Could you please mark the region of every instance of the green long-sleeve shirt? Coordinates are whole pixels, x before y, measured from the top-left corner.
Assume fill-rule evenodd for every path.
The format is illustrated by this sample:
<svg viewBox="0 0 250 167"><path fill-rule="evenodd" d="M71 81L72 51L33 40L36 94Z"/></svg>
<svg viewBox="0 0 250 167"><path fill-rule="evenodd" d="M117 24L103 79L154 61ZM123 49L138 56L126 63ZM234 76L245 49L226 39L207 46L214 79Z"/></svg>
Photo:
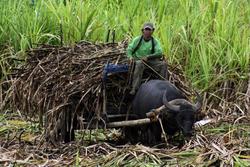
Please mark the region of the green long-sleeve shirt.
<svg viewBox="0 0 250 167"><path fill-rule="evenodd" d="M127 51L127 56L130 58L142 58L146 56L147 57L161 57L162 55L162 49L160 43L157 39L153 38L154 40L154 52L155 53L151 54L152 45L152 41L151 40L147 41L146 42L143 38L140 47L138 48L134 54L132 54L133 50L135 49L138 44L140 40L141 36L137 36L139 37L135 37L132 41L128 46Z"/></svg>

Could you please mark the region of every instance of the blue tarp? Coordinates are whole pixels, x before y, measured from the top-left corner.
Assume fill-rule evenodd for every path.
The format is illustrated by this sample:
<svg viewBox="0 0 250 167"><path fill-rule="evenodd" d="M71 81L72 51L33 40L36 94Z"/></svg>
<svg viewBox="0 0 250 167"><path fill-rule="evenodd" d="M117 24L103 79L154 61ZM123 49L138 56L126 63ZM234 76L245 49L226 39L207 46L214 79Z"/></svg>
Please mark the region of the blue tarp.
<svg viewBox="0 0 250 167"><path fill-rule="evenodd" d="M129 66L125 64L112 64L108 63L104 66L103 75L103 81L106 82L108 75L108 74L113 73L128 72L129 68Z"/></svg>

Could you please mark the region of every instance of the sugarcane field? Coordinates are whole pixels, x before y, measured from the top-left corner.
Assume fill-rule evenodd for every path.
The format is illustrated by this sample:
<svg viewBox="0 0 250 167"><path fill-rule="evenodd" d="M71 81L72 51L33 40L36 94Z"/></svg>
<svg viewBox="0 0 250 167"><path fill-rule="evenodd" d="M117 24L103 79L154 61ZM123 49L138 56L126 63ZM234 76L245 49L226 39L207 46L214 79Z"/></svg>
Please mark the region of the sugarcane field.
<svg viewBox="0 0 250 167"><path fill-rule="evenodd" d="M209 167L250 167L250 0L244 0L125 0L16 0L0 0L0 166L7 167L59 167L63 166L90 167Z"/></svg>

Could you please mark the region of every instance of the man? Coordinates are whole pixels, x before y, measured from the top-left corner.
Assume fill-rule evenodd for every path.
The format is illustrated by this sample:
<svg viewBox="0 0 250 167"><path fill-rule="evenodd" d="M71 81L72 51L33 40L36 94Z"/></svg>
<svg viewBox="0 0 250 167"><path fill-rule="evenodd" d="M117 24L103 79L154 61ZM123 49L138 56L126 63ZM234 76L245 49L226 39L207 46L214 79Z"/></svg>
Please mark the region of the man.
<svg viewBox="0 0 250 167"><path fill-rule="evenodd" d="M127 51L127 55L130 60L135 60L135 67L133 75L132 88L130 92L131 95L134 95L136 91L139 87L141 83L143 72L145 68L150 67L156 71L160 75L164 78L166 78L166 75L167 67L165 62L161 60L162 56L162 49L159 41L152 36L153 33L155 28L153 24L151 23L145 23L143 26L142 31L142 35L135 38L132 41L128 46Z"/></svg>

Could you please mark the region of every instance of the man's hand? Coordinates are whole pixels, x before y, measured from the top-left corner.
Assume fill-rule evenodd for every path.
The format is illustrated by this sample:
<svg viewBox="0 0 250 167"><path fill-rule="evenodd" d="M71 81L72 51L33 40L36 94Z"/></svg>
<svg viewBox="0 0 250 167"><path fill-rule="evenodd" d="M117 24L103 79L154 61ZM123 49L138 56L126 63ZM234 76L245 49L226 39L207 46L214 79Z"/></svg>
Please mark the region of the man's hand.
<svg viewBox="0 0 250 167"><path fill-rule="evenodd" d="M149 59L147 57L143 57L142 60L143 61L147 61Z"/></svg>
<svg viewBox="0 0 250 167"><path fill-rule="evenodd" d="M134 59L133 58L129 58L129 63L131 64L132 63Z"/></svg>

